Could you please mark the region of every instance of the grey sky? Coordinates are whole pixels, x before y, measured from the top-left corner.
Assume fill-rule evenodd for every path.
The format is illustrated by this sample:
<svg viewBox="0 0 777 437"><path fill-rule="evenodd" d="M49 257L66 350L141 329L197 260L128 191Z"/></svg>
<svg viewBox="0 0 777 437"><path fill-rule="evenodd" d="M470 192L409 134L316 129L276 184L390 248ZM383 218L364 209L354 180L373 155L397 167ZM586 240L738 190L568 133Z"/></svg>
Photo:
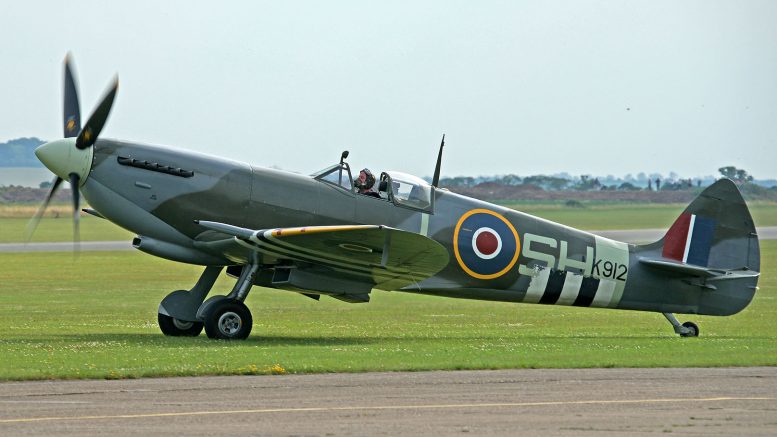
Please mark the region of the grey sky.
<svg viewBox="0 0 777 437"><path fill-rule="evenodd" d="M82 116L87 118L114 73L120 74L120 91L103 136L169 145L307 173L336 161L342 148L351 150L350 164L431 176L441 133L447 134L443 175L586 173L598 175L674 171L686 176L714 174L719 166L732 164L746 169L759 178L777 177L777 1L650 1L415 2L158 2L6 2L0 17L0 46L3 62L0 71L0 141L27 135L50 139L61 136L61 63L67 50L73 52L80 84Z"/></svg>

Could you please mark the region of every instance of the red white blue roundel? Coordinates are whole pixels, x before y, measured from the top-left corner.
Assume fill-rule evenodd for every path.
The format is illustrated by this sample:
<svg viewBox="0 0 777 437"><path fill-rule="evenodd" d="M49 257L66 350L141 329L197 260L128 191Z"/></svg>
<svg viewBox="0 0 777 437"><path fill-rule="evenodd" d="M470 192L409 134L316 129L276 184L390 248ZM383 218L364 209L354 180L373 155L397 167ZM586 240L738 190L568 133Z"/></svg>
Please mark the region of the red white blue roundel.
<svg viewBox="0 0 777 437"><path fill-rule="evenodd" d="M509 271L516 263L520 250L520 242L517 231L503 216L490 210L482 209L474 209L464 214L459 220L454 231L454 253L461 268L471 276L481 279L492 279L501 276Z"/></svg>

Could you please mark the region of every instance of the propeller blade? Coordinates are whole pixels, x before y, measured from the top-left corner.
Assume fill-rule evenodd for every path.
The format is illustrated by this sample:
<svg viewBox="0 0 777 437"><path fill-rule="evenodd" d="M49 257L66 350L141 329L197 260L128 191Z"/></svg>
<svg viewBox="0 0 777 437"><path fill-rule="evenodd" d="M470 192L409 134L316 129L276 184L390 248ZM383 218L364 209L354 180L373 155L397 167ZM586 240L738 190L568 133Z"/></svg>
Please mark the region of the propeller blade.
<svg viewBox="0 0 777 437"><path fill-rule="evenodd" d="M73 226L74 231L73 240L77 251L80 241L80 230L79 226L80 222L80 218L79 195L80 197L79 188L79 176L75 173L71 173L69 176L69 181L71 186L73 209Z"/></svg>
<svg viewBox="0 0 777 437"><path fill-rule="evenodd" d="M71 56L69 53L64 60L64 105L63 109L64 133L64 138L76 137L81 130L80 110L78 90L74 73L71 67Z"/></svg>
<svg viewBox="0 0 777 437"><path fill-rule="evenodd" d="M81 130L77 137L76 146L79 149L84 149L92 146L96 140L107 120L118 88L118 77L115 77L112 85L107 92L100 103Z"/></svg>
<svg viewBox="0 0 777 437"><path fill-rule="evenodd" d="M63 180L57 175L52 182L51 188L46 197L44 201L38 209L28 224L25 233L25 241L29 242L41 219L45 211L53 196L62 182Z"/></svg>

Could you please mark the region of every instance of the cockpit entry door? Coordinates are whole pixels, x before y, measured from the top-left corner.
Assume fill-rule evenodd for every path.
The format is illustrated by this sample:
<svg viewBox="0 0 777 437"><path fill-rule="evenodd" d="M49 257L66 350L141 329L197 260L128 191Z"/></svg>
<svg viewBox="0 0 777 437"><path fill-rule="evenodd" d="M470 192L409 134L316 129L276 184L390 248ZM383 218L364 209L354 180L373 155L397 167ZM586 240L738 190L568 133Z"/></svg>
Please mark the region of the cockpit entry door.
<svg viewBox="0 0 777 437"><path fill-rule="evenodd" d="M335 224L352 223L354 219L355 206L354 201L355 194L349 165L344 162L326 168L312 175L314 179L322 182L319 186L319 193L316 208L317 213L325 219L329 219L330 223L326 224Z"/></svg>
<svg viewBox="0 0 777 437"><path fill-rule="evenodd" d="M382 172L379 184L379 193L386 194L391 202L398 206L424 212L428 214L433 214L433 195L431 185L422 179L415 176L399 172Z"/></svg>

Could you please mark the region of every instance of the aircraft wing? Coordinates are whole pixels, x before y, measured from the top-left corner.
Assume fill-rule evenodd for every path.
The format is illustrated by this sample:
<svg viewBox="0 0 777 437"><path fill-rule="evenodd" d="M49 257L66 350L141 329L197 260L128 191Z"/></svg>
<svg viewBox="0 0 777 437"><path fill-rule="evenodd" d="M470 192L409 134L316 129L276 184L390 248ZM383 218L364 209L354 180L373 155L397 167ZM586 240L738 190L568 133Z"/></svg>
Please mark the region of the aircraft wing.
<svg viewBox="0 0 777 437"><path fill-rule="evenodd" d="M371 282L376 289L394 290L411 285L434 275L445 267L449 260L448 252L441 244L426 236L385 226L375 225L311 226L306 227L253 230L216 222L198 221L200 225L208 229L233 236L239 244L278 260L288 260L305 265L323 266L344 275Z"/></svg>

